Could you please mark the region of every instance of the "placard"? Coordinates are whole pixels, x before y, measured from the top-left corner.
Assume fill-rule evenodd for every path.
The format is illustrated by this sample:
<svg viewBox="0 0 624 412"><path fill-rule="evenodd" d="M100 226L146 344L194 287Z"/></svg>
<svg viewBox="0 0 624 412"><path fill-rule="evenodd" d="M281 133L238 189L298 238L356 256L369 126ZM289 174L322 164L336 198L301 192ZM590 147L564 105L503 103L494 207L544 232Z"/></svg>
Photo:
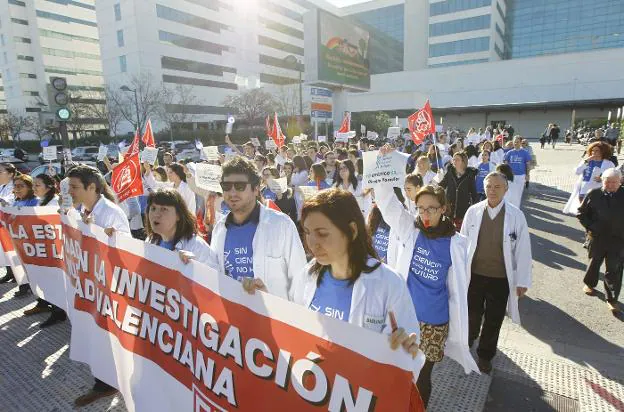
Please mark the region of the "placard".
<svg viewBox="0 0 624 412"><path fill-rule="evenodd" d="M46 161L52 161L57 160L57 151L56 146L49 146L41 148L43 149L43 160Z"/></svg>
<svg viewBox="0 0 624 412"><path fill-rule="evenodd" d="M367 139L371 139L374 140L378 139L379 136L378 133L377 133L373 131L368 131L366 135Z"/></svg>
<svg viewBox="0 0 624 412"><path fill-rule="evenodd" d="M261 145L261 144L258 138L253 137L249 139L251 140L250 141L254 147L260 147Z"/></svg>
<svg viewBox="0 0 624 412"><path fill-rule="evenodd" d="M267 182L269 189L275 193L284 193L286 192L288 188L287 177L281 177L283 178L275 179L269 179Z"/></svg>
<svg viewBox="0 0 624 412"><path fill-rule="evenodd" d="M201 156L203 160L212 161L217 161L221 158L220 157L218 149L218 146L206 146L208 147L203 147L202 150Z"/></svg>
<svg viewBox="0 0 624 412"><path fill-rule="evenodd" d="M316 195L319 191L318 187L314 186L298 186L299 189L304 199L305 200Z"/></svg>
<svg viewBox="0 0 624 412"><path fill-rule="evenodd" d="M222 193L222 190L220 184L222 174L222 170L221 166L217 165L207 164L197 164L195 172L195 182L197 186L203 189L208 190L213 192Z"/></svg>
<svg viewBox="0 0 624 412"><path fill-rule="evenodd" d="M338 132L337 134L336 132L335 142L338 143L347 143L349 139L349 133L342 133Z"/></svg>
<svg viewBox="0 0 624 412"><path fill-rule="evenodd" d="M393 140L399 138L401 135L401 128L399 127L390 127L388 128L387 137L388 139Z"/></svg>
<svg viewBox="0 0 624 412"><path fill-rule="evenodd" d="M232 133L233 129L233 123L227 123L226 128L226 135L230 135Z"/></svg>
<svg viewBox="0 0 624 412"><path fill-rule="evenodd" d="M277 149L277 144L271 139L269 139L265 141L265 147L268 151L269 150Z"/></svg>
<svg viewBox="0 0 624 412"><path fill-rule="evenodd" d="M108 152L108 147L103 145L101 145L98 150L97 159L99 161L103 161L106 156Z"/></svg>
<svg viewBox="0 0 624 412"><path fill-rule="evenodd" d="M364 135L366 132L366 126L363 124L361 124L360 130L362 135Z"/></svg>
<svg viewBox="0 0 624 412"><path fill-rule="evenodd" d="M327 142L327 136L318 136L317 138L318 142Z"/></svg>
<svg viewBox="0 0 624 412"><path fill-rule="evenodd" d="M302 133L301 135L300 133L300 137L301 141L305 141L308 140L308 135Z"/></svg>
<svg viewBox="0 0 624 412"><path fill-rule="evenodd" d="M301 142L301 137L297 135L298 136L293 136L293 140L292 140L294 144L300 144Z"/></svg>
<svg viewBox="0 0 624 412"><path fill-rule="evenodd" d="M72 160L72 156L71 149L69 148L63 148L63 159L67 162L71 162Z"/></svg>
<svg viewBox="0 0 624 412"><path fill-rule="evenodd" d="M369 188L379 185L389 185L393 187L403 187L406 174L405 172L406 160L405 156L395 151L383 156L379 156L379 151L371 151L367 152L363 152L363 187Z"/></svg>
<svg viewBox="0 0 624 412"><path fill-rule="evenodd" d="M61 201L60 208L62 211L66 211L70 210L73 206L73 200L69 192L69 178L64 178L60 183L60 191Z"/></svg>
<svg viewBox="0 0 624 412"><path fill-rule="evenodd" d="M141 153L141 162L144 163L148 163L152 165L156 163L158 155L159 149L157 148L149 147L145 147L143 151Z"/></svg>

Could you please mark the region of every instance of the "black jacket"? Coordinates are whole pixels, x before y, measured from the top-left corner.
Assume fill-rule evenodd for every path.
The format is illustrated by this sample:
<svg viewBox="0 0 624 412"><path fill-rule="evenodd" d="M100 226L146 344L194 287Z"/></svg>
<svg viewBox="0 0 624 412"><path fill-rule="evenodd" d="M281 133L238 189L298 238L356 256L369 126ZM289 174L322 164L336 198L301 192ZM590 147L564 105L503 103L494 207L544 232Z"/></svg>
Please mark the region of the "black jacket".
<svg viewBox="0 0 624 412"><path fill-rule="evenodd" d="M454 166L449 165L447 171L439 185L445 189L448 203L447 208L447 215L453 219L463 219L467 209L478 201L478 195L476 189L476 177L478 172L475 168L468 167L463 175L458 178Z"/></svg>
<svg viewBox="0 0 624 412"><path fill-rule="evenodd" d="M593 239L602 243L623 246L624 242L624 201L624 187L620 187L616 192L611 195L607 194L600 188L593 189L587 194L578 210L577 217L584 228L590 232Z"/></svg>

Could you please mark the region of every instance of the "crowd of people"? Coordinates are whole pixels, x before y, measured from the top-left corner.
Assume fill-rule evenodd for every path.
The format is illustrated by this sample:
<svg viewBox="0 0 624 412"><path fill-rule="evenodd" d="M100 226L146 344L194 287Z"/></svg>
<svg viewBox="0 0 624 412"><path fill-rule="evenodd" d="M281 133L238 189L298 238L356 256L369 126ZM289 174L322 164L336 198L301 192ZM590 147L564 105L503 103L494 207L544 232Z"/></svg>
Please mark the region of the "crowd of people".
<svg viewBox="0 0 624 412"><path fill-rule="evenodd" d="M128 235L179 253L182 263L195 259L240 282L247 292L263 291L281 297L333 318L389 335L389 347L412 354L414 381L426 407L432 394L432 369L445 355L457 361L466 372L490 373L505 312L519 323L518 301L532 285L531 248L528 225L519 205L537 160L521 135L507 140L501 134L471 131L464 140L440 134L416 146L412 141L379 142L362 139L355 144L306 142L285 145L276 150L260 150L249 141L240 149L225 138L231 149L211 163L222 166L221 193L208 191L195 184L196 164L177 162L173 154L165 153L162 166L142 165L144 195L118 202L110 188L110 174L85 165L66 165L65 175L41 175L34 179L19 174L11 164L0 164L0 197L2 204L18 206L57 205L60 179L66 183L74 207L67 212L103 228L110 235ZM587 287L593 290L598 280L596 267L602 259L616 263L611 241L622 237L624 227L609 228L608 236L602 233L611 192L619 193L613 201L624 202L622 189L609 187L618 172L606 161L602 147L592 146L578 171L586 184L578 194L580 220L593 237L591 273L586 276ZM400 187L384 185L364 187L363 152L377 150L380 157L397 151L405 157L406 179ZM66 319L63 311L40 299L25 315L49 312L51 317L39 326L46 327ZM78 407L117 392L107 383L97 379L91 391L75 400ZM619 266L613 263L606 284L617 302L617 269L621 287L621 257ZM594 194L598 181L607 182L607 199ZM16 297L28 296L28 285L19 288ZM13 281L10 267L1 282ZM478 340L476 360L469 351ZM118 166L105 160L108 171ZM275 184L285 177L286 185Z"/></svg>

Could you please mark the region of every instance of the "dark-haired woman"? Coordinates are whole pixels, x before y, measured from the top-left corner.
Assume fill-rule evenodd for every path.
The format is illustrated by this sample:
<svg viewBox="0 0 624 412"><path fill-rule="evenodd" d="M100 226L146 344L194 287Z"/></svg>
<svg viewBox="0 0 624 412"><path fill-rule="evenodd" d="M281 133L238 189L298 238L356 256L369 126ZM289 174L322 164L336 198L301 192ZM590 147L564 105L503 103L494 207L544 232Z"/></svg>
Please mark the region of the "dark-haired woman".
<svg viewBox="0 0 624 412"><path fill-rule="evenodd" d="M406 281L421 327L421 347L427 359L418 380L418 387L426 406L431 393L431 374L434 364L441 361L445 354L454 359L462 365L466 373L479 370L469 351L468 344L468 321L466 255L466 238L457 234L452 221L445 214L447 206L444 189L425 186L418 193L415 198L418 214L416 218L407 211L395 197L392 188L378 185L375 189L377 203L386 222L395 229L399 240L396 270ZM379 151L384 154L389 152L388 147Z"/></svg>
<svg viewBox="0 0 624 412"><path fill-rule="evenodd" d="M191 258L215 268L217 267L217 261L208 245L198 233L195 217L188 208L180 193L172 189L162 189L150 194L147 201L146 230L147 235L146 242L160 246L172 251L178 251L183 261L187 262Z"/></svg>
<svg viewBox="0 0 624 412"><path fill-rule="evenodd" d="M298 155L293 157L293 163L294 167L291 178L291 186L294 187L306 185L308 181L308 168L303 157Z"/></svg>
<svg viewBox="0 0 624 412"><path fill-rule="evenodd" d="M10 205L14 202L13 184L13 180L16 175L17 171L14 165L9 163L0 164L0 204L5 205Z"/></svg>
<svg viewBox="0 0 624 412"><path fill-rule="evenodd" d="M178 163L171 163L166 168L168 182L160 182L155 179L151 166L145 163L146 173L144 176L144 182L147 187L152 190L157 190L163 188L173 188L178 191L193 215L196 213L196 198L194 193L186 182L187 177L183 166Z"/></svg>
<svg viewBox="0 0 624 412"><path fill-rule="evenodd" d="M305 243L314 258L295 280L293 301L314 311L376 332L390 335L390 347L396 351L400 346L414 358L411 368L416 379L422 366L423 356L418 346L419 338L419 323L404 281L393 271L377 259L365 226L364 219L354 196L343 190L331 189L320 192L305 202L302 214Z"/></svg>
<svg viewBox="0 0 624 412"><path fill-rule="evenodd" d="M455 225L458 231L460 230L462 221L467 210L470 206L477 203L478 197L476 189L476 182L477 170L467 166L468 158L465 152L458 152L453 155L452 162L443 178L439 184L439 186L445 189L449 207L448 213Z"/></svg>
<svg viewBox="0 0 624 412"><path fill-rule="evenodd" d="M355 170L355 165L349 160L345 160L337 162L338 175L334 184L334 187L348 191L353 194L356 199L361 211L364 216L368 216L372 203L370 193L370 189L363 189L363 185L358 179Z"/></svg>
<svg viewBox="0 0 624 412"><path fill-rule="evenodd" d="M45 174L41 174L34 178L33 185L33 189L34 193L39 200L38 206L42 206L59 207L59 199L57 193L58 180L54 177ZM46 328L55 324L66 320L67 318L65 311L41 298L38 298L36 306L30 309L24 311L24 315L28 316L44 312L51 312L47 320L43 322L38 326L41 328Z"/></svg>
<svg viewBox="0 0 624 412"><path fill-rule="evenodd" d="M310 186L315 187L319 190L327 189L331 187L326 181L327 176L326 171L324 167L321 163L316 163L311 166L309 176L309 180L306 186Z"/></svg>

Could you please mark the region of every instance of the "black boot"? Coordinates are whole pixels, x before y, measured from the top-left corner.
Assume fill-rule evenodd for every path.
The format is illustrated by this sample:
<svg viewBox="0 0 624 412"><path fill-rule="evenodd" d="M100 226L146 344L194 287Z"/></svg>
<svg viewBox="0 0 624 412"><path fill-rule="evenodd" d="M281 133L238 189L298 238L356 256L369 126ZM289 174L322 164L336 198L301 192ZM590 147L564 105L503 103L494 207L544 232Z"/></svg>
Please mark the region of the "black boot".
<svg viewBox="0 0 624 412"><path fill-rule="evenodd" d="M39 325L40 328L43 329L61 322L65 321L67 318L66 312L56 306L52 305L52 311L48 319Z"/></svg>
<svg viewBox="0 0 624 412"><path fill-rule="evenodd" d="M29 284L22 284L24 285L20 285L18 290L14 295L15 298L21 298L26 296L31 293L30 287Z"/></svg>

